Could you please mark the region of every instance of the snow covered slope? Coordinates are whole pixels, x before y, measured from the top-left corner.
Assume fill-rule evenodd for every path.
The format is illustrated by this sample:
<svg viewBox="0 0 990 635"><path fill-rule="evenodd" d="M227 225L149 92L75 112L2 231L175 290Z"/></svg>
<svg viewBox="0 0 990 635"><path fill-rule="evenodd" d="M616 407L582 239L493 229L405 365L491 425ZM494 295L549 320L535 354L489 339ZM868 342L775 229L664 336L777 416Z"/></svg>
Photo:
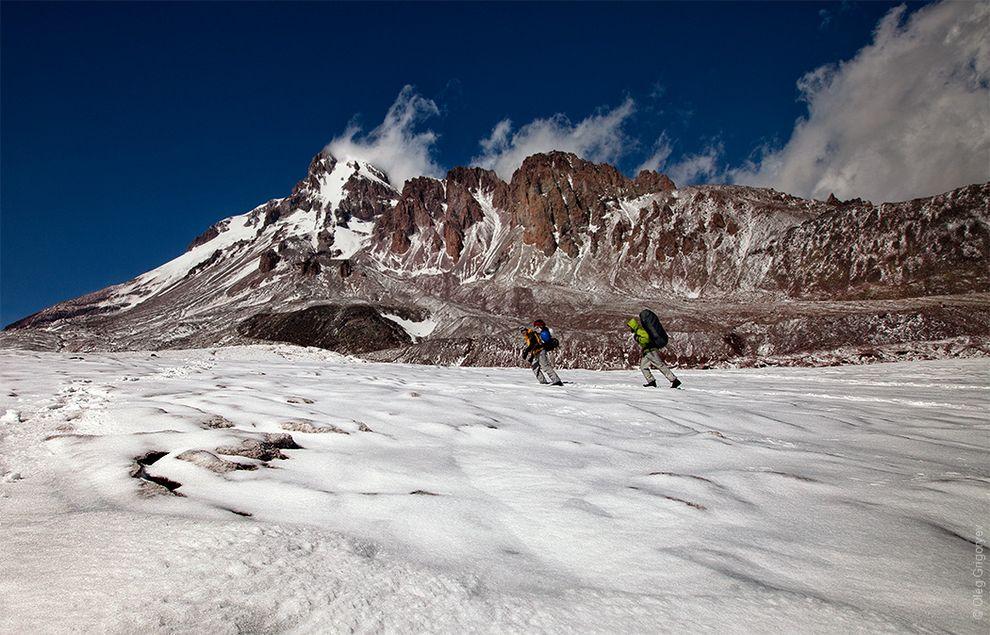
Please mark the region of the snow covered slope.
<svg viewBox="0 0 990 635"><path fill-rule="evenodd" d="M355 160L339 160L323 152L313 159L306 179L298 184L290 197L271 201L245 214L224 219L195 240L183 255L109 292L105 305L123 301L123 308L128 309L158 297L175 285L223 261L227 261L222 275L213 274L210 279L214 289L228 291L249 279L261 269L273 267L284 257L271 250L275 245L295 254L324 250L333 258L348 260L369 243L374 219L380 208L391 206L399 193L387 182L387 177L369 164ZM258 264L265 254L272 254L264 265ZM242 290L254 291L250 283Z"/></svg>
<svg viewBox="0 0 990 635"><path fill-rule="evenodd" d="M645 390L637 372L562 372L565 388L540 388L525 369L449 368L365 363L316 349L260 346L205 350L77 355L0 351L0 632L87 630L116 632L371 631L540 631L931 632L986 633L987 620L973 616L975 545L985 538L990 479L988 422L990 363L984 360L925 362L845 368L682 372L686 391Z"/></svg>

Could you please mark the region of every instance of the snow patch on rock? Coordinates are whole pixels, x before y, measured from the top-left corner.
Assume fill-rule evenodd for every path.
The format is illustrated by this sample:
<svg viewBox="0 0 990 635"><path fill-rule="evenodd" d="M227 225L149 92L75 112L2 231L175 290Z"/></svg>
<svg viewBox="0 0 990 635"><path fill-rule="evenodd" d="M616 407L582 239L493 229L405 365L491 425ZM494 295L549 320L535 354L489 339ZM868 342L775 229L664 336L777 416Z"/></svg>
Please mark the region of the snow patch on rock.
<svg viewBox="0 0 990 635"><path fill-rule="evenodd" d="M382 313L381 316L396 323L403 328L410 337L415 341L429 336L436 329L438 322L429 318L418 321L406 319L394 314Z"/></svg>

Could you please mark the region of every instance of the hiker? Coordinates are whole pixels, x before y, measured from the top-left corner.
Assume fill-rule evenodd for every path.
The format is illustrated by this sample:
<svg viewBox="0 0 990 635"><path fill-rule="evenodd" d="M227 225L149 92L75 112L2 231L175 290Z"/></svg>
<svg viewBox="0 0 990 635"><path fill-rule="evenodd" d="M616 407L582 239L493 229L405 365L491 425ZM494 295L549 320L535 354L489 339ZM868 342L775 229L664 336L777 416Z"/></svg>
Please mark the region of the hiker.
<svg viewBox="0 0 990 635"><path fill-rule="evenodd" d="M627 323L636 341L642 349L640 368L647 382L643 387L658 387L650 368L657 368L671 384L670 388L678 388L681 384L680 380L675 376L663 361L659 352L668 342L668 337L654 312L645 308L640 314L638 320L634 317L629 319Z"/></svg>
<svg viewBox="0 0 990 635"><path fill-rule="evenodd" d="M524 339L525 345L521 350L522 358L529 362L540 384L549 384L555 386L562 386L563 384L553 368L548 352L557 347L557 341L542 320L535 320L532 328L526 327L520 327L520 332Z"/></svg>

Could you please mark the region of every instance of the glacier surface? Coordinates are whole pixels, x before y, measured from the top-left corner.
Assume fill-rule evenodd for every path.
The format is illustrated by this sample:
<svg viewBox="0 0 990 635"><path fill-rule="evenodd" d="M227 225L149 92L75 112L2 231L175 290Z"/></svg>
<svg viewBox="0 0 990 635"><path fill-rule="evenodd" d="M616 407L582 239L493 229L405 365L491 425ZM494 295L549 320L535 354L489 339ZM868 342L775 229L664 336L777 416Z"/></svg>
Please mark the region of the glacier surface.
<svg viewBox="0 0 990 635"><path fill-rule="evenodd" d="M269 631L587 631L986 632L987 620L974 614L975 558L988 526L990 361L960 360L810 369L679 371L686 390L644 390L638 371L563 371L564 388L538 387L528 369L459 368L367 363L320 350L281 345L156 352L64 354L9 350L0 352L0 631L218 632Z"/></svg>

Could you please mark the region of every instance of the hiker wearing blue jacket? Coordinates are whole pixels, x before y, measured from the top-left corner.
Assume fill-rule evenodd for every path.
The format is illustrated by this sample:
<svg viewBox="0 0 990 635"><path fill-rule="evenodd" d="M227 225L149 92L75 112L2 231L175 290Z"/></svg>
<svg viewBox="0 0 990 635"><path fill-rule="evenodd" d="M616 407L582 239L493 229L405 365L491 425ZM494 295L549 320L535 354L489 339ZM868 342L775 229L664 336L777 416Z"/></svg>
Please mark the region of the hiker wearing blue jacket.
<svg viewBox="0 0 990 635"><path fill-rule="evenodd" d="M540 384L548 384L561 387L563 383L555 372L548 352L557 347L557 341L542 320L535 320L532 328L523 326L519 328L526 344L520 351L523 358L529 363Z"/></svg>

